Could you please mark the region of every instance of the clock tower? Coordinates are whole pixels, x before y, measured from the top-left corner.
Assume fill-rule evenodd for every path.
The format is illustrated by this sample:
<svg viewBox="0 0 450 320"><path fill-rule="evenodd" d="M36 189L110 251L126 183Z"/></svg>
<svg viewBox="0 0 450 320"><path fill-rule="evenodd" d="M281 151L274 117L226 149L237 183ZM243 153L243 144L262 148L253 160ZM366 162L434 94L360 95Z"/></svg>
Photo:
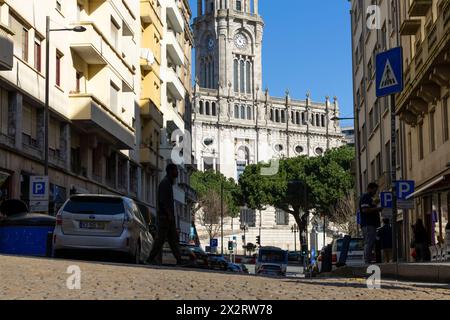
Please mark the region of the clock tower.
<svg viewBox="0 0 450 320"><path fill-rule="evenodd" d="M196 51L196 77L200 88L219 90L219 94L233 97L242 100L253 100L257 94L261 96L262 79L262 63L261 59L264 22L258 12L259 0L198 0L198 16L193 23Z"/></svg>

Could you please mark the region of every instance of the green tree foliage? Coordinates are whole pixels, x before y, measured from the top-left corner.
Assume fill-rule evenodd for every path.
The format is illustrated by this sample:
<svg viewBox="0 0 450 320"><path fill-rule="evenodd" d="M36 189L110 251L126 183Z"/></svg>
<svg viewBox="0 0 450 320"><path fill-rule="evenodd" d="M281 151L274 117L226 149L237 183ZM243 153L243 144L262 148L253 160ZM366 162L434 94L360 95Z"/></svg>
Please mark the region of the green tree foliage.
<svg viewBox="0 0 450 320"><path fill-rule="evenodd" d="M293 215L301 231L306 229L308 211L314 209L315 214L331 214L336 211L331 210L339 200L345 197L352 190L354 181L351 171L351 165L354 158L354 150L347 146L329 150L324 155L317 157L310 157L302 156L294 158L281 159L279 163L279 169L277 174L270 176L261 175L261 169L265 164L251 165L247 167L239 182L243 199L249 208L262 210L269 205L285 210ZM293 192L288 192L289 182L294 180L299 182L295 186Z"/></svg>

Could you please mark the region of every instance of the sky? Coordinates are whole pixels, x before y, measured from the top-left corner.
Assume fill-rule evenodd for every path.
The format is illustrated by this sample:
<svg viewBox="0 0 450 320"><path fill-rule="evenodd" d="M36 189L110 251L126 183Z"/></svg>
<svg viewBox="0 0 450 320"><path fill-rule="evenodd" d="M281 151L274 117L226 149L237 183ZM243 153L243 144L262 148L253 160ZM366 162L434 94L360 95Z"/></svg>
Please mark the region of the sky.
<svg viewBox="0 0 450 320"><path fill-rule="evenodd" d="M259 11L265 22L262 63L263 73L263 88L268 87L270 95L283 97L289 88L291 98L304 100L307 92L311 93L312 100L318 102L324 102L326 96L338 98L341 113L341 117L353 117L352 75L350 17L350 3L346 0L259 0L260 6ZM190 0L192 11L195 17L197 13L197 0ZM340 125L352 125L354 121L342 121Z"/></svg>

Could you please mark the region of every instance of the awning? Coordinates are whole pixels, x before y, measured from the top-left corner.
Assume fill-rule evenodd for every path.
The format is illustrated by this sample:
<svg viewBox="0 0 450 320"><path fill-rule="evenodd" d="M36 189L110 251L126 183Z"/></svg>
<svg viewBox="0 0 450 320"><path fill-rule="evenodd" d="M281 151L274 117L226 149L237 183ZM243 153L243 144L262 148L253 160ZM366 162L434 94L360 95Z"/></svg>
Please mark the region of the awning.
<svg viewBox="0 0 450 320"><path fill-rule="evenodd" d="M444 175L440 177L426 185L418 189L413 193L406 198L406 200L412 199L422 193L435 186L439 183L445 180L448 176Z"/></svg>

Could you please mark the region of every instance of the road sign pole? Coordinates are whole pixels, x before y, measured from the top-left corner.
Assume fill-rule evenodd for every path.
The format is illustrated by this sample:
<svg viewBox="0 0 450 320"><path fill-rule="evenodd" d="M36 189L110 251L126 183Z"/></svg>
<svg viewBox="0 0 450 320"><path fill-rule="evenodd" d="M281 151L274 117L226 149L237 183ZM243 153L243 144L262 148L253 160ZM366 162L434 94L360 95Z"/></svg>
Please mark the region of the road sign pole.
<svg viewBox="0 0 450 320"><path fill-rule="evenodd" d="M394 93L391 97L391 178L392 200L392 241L393 261L398 263L397 228L397 197L396 182L397 178L396 171L397 146L396 127L395 96Z"/></svg>

